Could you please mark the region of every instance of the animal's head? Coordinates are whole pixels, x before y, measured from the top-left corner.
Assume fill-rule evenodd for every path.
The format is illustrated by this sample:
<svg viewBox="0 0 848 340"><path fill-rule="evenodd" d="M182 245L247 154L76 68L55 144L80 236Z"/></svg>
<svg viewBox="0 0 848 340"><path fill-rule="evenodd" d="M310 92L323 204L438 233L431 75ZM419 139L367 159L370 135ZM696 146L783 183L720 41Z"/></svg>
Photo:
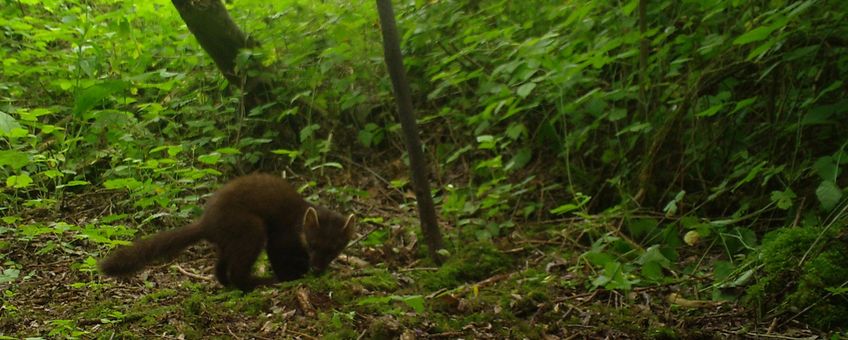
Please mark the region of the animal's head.
<svg viewBox="0 0 848 340"><path fill-rule="evenodd" d="M309 207L306 211L303 220L304 239L303 241L309 254L310 266L315 272L319 273L323 272L336 257L342 252L356 232L355 219L353 214L345 217L331 210L320 207L315 208Z"/></svg>

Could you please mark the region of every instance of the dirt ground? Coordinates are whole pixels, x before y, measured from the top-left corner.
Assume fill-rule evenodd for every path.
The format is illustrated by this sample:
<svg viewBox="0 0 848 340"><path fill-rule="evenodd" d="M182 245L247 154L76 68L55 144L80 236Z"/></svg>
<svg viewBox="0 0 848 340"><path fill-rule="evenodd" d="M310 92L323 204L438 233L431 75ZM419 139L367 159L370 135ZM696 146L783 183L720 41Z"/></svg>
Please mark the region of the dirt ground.
<svg viewBox="0 0 848 340"><path fill-rule="evenodd" d="M206 243L195 245L171 263L153 265L131 280L119 281L98 275L93 263L107 250L91 241L84 231L58 227L54 220L82 226L115 211L104 209L125 198L121 193L105 191L64 198L66 202L58 212L36 209L26 211L18 225L42 222L43 230L15 231L8 226L0 231L4 263L2 269L21 268L17 278L0 282L3 293L0 315L0 334L8 338L36 337L49 338L201 338L312 339L335 338L378 339L538 338L549 339L655 338L718 339L754 338L769 339L815 339L819 334L792 320L765 319L731 301L718 303L710 301L708 294L691 289L696 285L684 282L659 286L637 287L625 293L591 288L592 269L580 264L579 255L585 248L575 233L561 232L552 235L543 230L580 230L569 225L585 222L574 220L549 221L521 226L489 243L509 263L447 285L430 284L428 280L442 272L424 259L413 229L414 206L395 204L399 194L378 193L385 199L356 202L356 211L373 218L360 226L360 241L353 244L325 275L289 282L245 294L220 287L212 277L214 254ZM453 247L462 268L474 268L477 254L462 254L463 247ZM380 244L366 242L374 231L385 235ZM444 222L446 236L456 231ZM257 270L268 272L265 263L259 262Z"/></svg>

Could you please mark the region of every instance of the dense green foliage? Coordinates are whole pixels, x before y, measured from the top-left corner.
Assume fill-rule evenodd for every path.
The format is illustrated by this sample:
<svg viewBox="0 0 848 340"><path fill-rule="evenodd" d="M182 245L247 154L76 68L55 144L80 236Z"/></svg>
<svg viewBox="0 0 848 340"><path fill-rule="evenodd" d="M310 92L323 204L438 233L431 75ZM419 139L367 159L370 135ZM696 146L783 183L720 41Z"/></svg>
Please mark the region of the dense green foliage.
<svg viewBox="0 0 848 340"><path fill-rule="evenodd" d="M457 230L449 238L458 256L469 241L486 241L529 229L545 237L572 235L583 246L572 269L591 273L585 287L627 290L640 286L681 282L716 299L731 299L724 290L754 284L750 299L763 313L805 310L803 317L835 316L817 327L848 326L847 314L835 312L846 299L846 272L833 269L844 256L848 178L841 169L848 163L848 118L848 2L839 0L702 1L648 1L646 33L639 33L638 0L512 1L507 0L433 1L395 2L405 57L442 219ZM396 162L403 151L390 86L383 64L377 18L372 1L237 0L228 5L236 23L262 45L239 55L241 66L254 59L270 69L275 104L244 112L237 89L232 90L190 34L169 1L18 0L0 7L0 249L46 235L58 236L36 250L45 253L87 245L102 251L131 237L139 226L194 217L200 197L237 172L288 169L310 180L302 189L315 198L316 181L351 185L337 178L371 176L353 164L371 164L393 189L405 189L408 175ZM461 265L443 269L421 285L432 290L486 277ZM82 195L105 189L122 192L109 208L87 206ZM15 281L28 270L0 253L0 283ZM345 206L369 195L365 188L323 190ZM92 277L82 285L97 286L93 251L73 266ZM376 271L363 287L396 289L396 279ZM481 247L493 260L476 269L495 271L507 262L498 251ZM403 295L364 304L398 301L417 305L421 295ZM108 214L70 219L62 215L70 209ZM649 41L644 71L639 66L641 38ZM386 233L383 227L362 242L379 243ZM710 261L685 261L691 254ZM376 226L384 220L365 215ZM778 229L761 247L763 236ZM574 216L586 223L565 223Z"/></svg>

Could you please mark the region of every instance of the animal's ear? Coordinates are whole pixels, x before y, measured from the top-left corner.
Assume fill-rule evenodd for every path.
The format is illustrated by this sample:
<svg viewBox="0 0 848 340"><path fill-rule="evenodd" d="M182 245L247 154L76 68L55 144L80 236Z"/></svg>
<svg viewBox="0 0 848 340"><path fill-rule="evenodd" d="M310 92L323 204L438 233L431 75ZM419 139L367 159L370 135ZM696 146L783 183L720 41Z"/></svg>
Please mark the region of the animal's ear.
<svg viewBox="0 0 848 340"><path fill-rule="evenodd" d="M349 238L353 236L356 231L355 222L355 216L351 213L347 218L345 223L342 229L343 231Z"/></svg>
<svg viewBox="0 0 848 340"><path fill-rule="evenodd" d="M306 211L304 216L303 223L303 229L306 230L318 228L319 226L318 216L317 212L313 207L309 207Z"/></svg>

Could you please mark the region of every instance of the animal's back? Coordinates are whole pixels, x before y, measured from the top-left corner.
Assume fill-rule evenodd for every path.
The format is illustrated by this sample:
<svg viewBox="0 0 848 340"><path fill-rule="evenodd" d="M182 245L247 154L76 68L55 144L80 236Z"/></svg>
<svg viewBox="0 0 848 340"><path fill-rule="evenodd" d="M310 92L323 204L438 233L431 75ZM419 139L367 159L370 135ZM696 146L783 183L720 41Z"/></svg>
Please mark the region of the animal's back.
<svg viewBox="0 0 848 340"><path fill-rule="evenodd" d="M202 219L204 223L222 220L230 220L233 215L259 217L272 232L280 228L287 229L293 229L299 226L299 222L309 205L286 180L269 174L251 174L231 181L217 191L206 205Z"/></svg>

